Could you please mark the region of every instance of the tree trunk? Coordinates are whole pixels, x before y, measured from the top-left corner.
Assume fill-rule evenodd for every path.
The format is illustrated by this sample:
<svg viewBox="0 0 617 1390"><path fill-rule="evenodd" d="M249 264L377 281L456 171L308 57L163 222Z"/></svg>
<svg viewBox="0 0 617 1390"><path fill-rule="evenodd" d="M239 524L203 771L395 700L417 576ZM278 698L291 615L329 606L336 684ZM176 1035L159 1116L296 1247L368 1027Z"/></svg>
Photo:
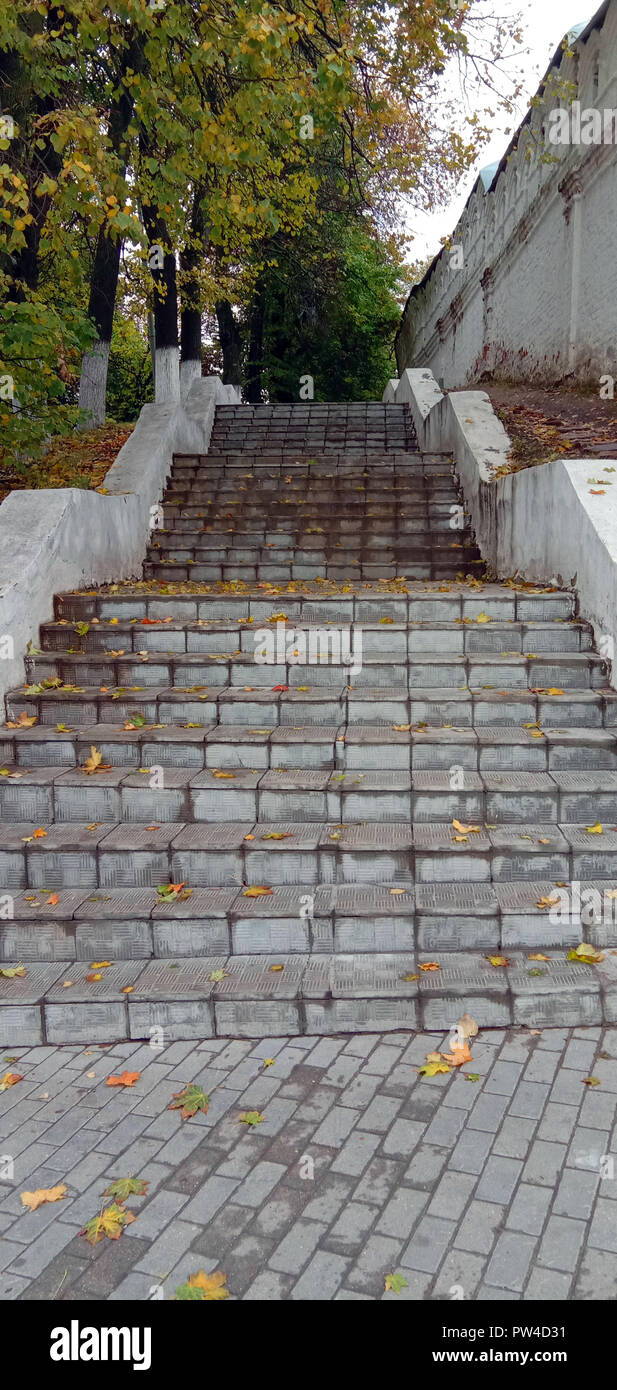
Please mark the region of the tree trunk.
<svg viewBox="0 0 617 1390"><path fill-rule="evenodd" d="M198 271L204 252L205 224L202 207L203 190L199 185L194 191L189 243L185 246L180 256L181 282L181 312L180 316L181 332L181 390L183 396L187 393L193 380L202 374L202 322L201 289L198 277Z"/></svg>
<svg viewBox="0 0 617 1390"><path fill-rule="evenodd" d="M88 314L96 326L98 339L91 349L82 356L79 396L79 409L85 413L81 428L99 427L105 423L106 388L122 243L119 239L113 239L100 231L92 271Z"/></svg>
<svg viewBox="0 0 617 1390"><path fill-rule="evenodd" d="M90 351L83 354L79 395L79 407L84 413L83 428L105 424L106 386L122 247L122 239L113 235L113 229L100 229L91 276L88 314L96 327L98 340ZM127 134L134 108L132 90L121 87L111 107L108 132L111 147L118 159L122 177L126 175L127 157ZM118 78L121 83L128 70L143 72L145 68L144 40L142 35L136 34L122 53L122 63Z"/></svg>
<svg viewBox="0 0 617 1390"><path fill-rule="evenodd" d="M219 337L223 360L223 384L240 385L242 380L242 340L240 328L234 316L231 304L226 300L219 300L215 306L218 325Z"/></svg>
<svg viewBox="0 0 617 1390"><path fill-rule="evenodd" d="M154 283L153 304L155 331L155 400L156 404L180 400L177 273L175 253L171 248L165 220L151 204L143 204L143 216L150 249L152 279Z"/></svg>
<svg viewBox="0 0 617 1390"><path fill-rule="evenodd" d="M261 280L256 283L250 319L249 347L246 378L245 395L247 402L255 404L261 403L263 391L262 385L263 363L263 343L265 312L265 294L263 282Z"/></svg>
<svg viewBox="0 0 617 1390"><path fill-rule="evenodd" d="M13 116L20 133L11 140L9 149L3 157L21 173L26 168L30 183L29 211L33 219L24 230L25 245L11 255L8 270L12 282L8 296L21 304L29 292L37 289L39 280L39 248L44 227L53 199L51 194L40 194L37 190L45 177L57 179L63 164L63 154L55 150L51 139L52 131L47 129L41 134L37 127L38 120L52 114L57 104L57 98L51 94L40 95L33 91L28 70L17 52L9 50L0 55L0 99L4 111ZM33 14L23 19L23 25L32 34L61 27L63 16L67 28L72 24L56 6L49 8L46 18ZM34 130L43 144L36 149L36 160L32 158Z"/></svg>

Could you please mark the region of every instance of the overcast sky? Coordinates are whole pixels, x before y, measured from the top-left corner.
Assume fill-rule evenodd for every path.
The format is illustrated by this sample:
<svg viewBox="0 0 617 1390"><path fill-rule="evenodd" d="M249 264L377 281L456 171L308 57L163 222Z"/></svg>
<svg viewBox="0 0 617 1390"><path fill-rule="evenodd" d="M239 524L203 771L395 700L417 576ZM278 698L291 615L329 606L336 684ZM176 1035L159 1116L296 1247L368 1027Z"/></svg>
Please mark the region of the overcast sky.
<svg viewBox="0 0 617 1390"><path fill-rule="evenodd" d="M518 56L518 66L523 68L526 82L525 98L521 101L518 119L496 117L495 132L489 144L485 146L478 162L461 183L457 195L446 208L432 213L412 212L407 222L408 229L415 237L410 250L410 258L415 261L437 253L440 249L442 237L452 232L475 182L479 169L501 158L512 136L504 131L507 125L514 131L524 116L527 102L533 95L565 33L579 23L589 21L598 8L601 0L544 0L498 0L496 11L500 13L523 14L524 47L528 52Z"/></svg>

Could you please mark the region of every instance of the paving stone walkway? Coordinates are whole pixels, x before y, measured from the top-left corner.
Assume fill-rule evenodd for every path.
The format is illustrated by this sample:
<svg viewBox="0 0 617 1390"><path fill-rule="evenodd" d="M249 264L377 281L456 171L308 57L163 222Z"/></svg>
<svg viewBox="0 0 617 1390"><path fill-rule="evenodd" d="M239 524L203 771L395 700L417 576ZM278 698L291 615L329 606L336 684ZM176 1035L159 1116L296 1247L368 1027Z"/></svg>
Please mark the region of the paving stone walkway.
<svg viewBox="0 0 617 1390"><path fill-rule="evenodd" d="M435 1034L368 1034L343 1037L175 1042L158 1049L132 1042L104 1046L39 1047L0 1054L0 1070L19 1071L24 1079L0 1095L0 1300L142 1300L166 1298L197 1269L224 1271L233 1298L256 1300L421 1300L614 1299L617 1295L617 1027L535 1032L524 1029L483 1031L472 1043L473 1061L460 1073L421 1079L415 1070L443 1039ZM128 1200L138 1219L118 1239L91 1247L78 1232L100 1209L108 1182L130 1174L149 1181L148 1196ZM167 1105L189 1081L199 1082L212 1096L209 1113L184 1121ZM69 1199L28 1212L22 1209L20 1193L66 1181ZM128 1069L142 1074L130 1090L105 1086L106 1077ZM408 1283L399 1295L383 1292L387 1273L401 1273ZM237 1119L246 1110L259 1110L265 1121L251 1130ZM601 1085L584 1085L591 1074Z"/></svg>

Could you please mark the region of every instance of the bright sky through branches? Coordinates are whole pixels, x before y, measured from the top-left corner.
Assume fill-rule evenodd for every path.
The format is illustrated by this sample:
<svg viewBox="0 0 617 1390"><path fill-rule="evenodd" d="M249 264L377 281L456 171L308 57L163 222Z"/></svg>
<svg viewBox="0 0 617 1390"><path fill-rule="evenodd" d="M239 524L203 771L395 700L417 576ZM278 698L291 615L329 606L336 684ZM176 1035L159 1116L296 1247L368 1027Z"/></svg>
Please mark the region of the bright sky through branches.
<svg viewBox="0 0 617 1390"><path fill-rule="evenodd" d="M509 143L511 135L525 115L527 101L533 96L554 54L567 31L582 22L588 22L599 7L600 0L528 0L497 0L496 9L501 13L511 15L522 13L524 41L523 49L529 51L517 53L516 67L524 73L526 86L525 93L519 104L517 118L506 119L502 112L496 115L494 134L474 167L462 181L457 196L445 207L429 213L414 211L408 215L407 226L415 238L410 249L410 260L419 261L440 251L441 239L453 231L481 168L501 158Z"/></svg>

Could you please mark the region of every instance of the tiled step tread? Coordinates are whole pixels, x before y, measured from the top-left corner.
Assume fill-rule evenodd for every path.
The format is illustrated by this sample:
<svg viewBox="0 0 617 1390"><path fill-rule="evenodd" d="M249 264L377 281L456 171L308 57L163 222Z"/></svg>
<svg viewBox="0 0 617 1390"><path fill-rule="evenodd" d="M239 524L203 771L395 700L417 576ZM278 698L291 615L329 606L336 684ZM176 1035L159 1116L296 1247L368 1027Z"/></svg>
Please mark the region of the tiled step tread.
<svg viewBox="0 0 617 1390"><path fill-rule="evenodd" d="M104 1042L148 1037L151 1027L164 1024L167 1038L202 1036L274 1036L402 1029L450 1029L462 1011L470 1012L481 1027L536 1023L570 1026L614 1021L617 985L617 970L611 957L599 966L571 965L560 951L539 976L530 977L526 953L512 952L511 964L497 971L482 954L453 953L438 971L422 972L425 957L409 954L240 956L180 959L175 965L162 960L121 962L102 972L102 979L94 984L85 981L92 968L85 961L32 965L24 977L0 982L0 1043L7 1044L66 1041Z"/></svg>
<svg viewBox="0 0 617 1390"><path fill-rule="evenodd" d="M338 662L331 657L307 663L311 651L302 661L303 652L292 645L301 638L288 636L277 651L274 637L271 646L257 646L229 651L165 650L154 647L122 652L78 652L60 649L45 651L31 661L32 682L36 684L66 671L69 685L84 680L91 685L96 678L113 686L131 685L136 682L153 685L167 682L180 685L196 671L196 679L209 680L215 668L219 684L240 686L245 682L268 686L271 678L283 676L285 684L337 687L352 666L351 683L375 689L379 683L424 688L436 682L426 678L443 673L443 685L454 688L491 689L491 682L498 688L556 691L555 679L568 686L604 688L606 681L606 661L592 651L553 651L542 654L483 652L441 654L431 651L402 651L400 655L385 650L382 655L367 655L351 642L351 651L361 655L361 669L357 671L340 646ZM272 660L256 662L255 654L263 649ZM288 649L298 650L298 658L286 660Z"/></svg>
<svg viewBox="0 0 617 1390"><path fill-rule="evenodd" d="M554 879L488 884L383 885L362 887L353 884L275 886L267 898L247 898L241 888L194 889L183 902L163 902L154 889L61 889L54 895L31 889L13 895L13 918L0 924L0 959L28 962L110 959L114 960L257 954L266 955L277 949L287 953L329 955L338 952L431 952L446 963L452 952L564 949L579 945L582 938L601 949L617 946L616 878L579 882L572 905L564 893L564 908ZM553 916L544 904L551 898L557 903Z"/></svg>
<svg viewBox="0 0 617 1390"><path fill-rule="evenodd" d="M52 728L59 722L83 726L130 719L134 712L142 713L148 723L164 725L169 722L208 724L233 722L254 727L343 723L365 725L427 725L438 730L449 725L471 728L540 726L539 731L614 728L617 723L617 692L564 686L564 695L539 694L526 689L473 690L447 687L355 686L351 689L346 685L316 685L279 691L267 686L206 685L199 682L189 686L144 683L130 687L80 686L77 693L68 689L50 689L36 695L25 695L23 687L7 694L8 719L14 721L24 713L39 720L41 726Z"/></svg>
<svg viewBox="0 0 617 1390"><path fill-rule="evenodd" d="M455 762L469 771L570 771L617 770L617 729L547 729L543 731L509 726L398 728L378 724L348 725L342 721L327 725L275 725L267 727L229 723L218 724L213 720L194 727L171 723L158 728L147 724L137 729L125 729L122 723L83 724L62 732L47 724L14 730L0 729L0 776L10 771L40 767L71 767L84 762L93 743L102 751L103 761L118 767L140 767L161 758L169 766L180 768L255 766L319 767L322 763L326 767L412 771L448 770Z"/></svg>
<svg viewBox="0 0 617 1390"><path fill-rule="evenodd" d="M0 779L0 813L6 825L35 817L44 825L57 826L89 816L94 823L139 822L145 817L165 823L224 823L249 818L265 823L287 820L298 824L379 822L386 832L398 823L431 824L458 818L506 827L530 819L548 824L586 820L593 824L615 820L617 809L617 771L471 771L455 766L447 770L344 770L239 768L222 770L212 765L202 770L157 764L155 748L148 767L119 766L91 775L82 767L5 768Z"/></svg>
<svg viewBox="0 0 617 1390"><path fill-rule="evenodd" d="M249 815L243 820L212 822L47 822L3 822L0 828L0 883L6 891L27 889L156 887L167 882L183 882L192 888L288 884L299 878L312 883L409 884L513 882L545 874L560 882L617 876L617 828L608 820L600 835L588 823L485 823L476 819L474 831L461 832L450 822L346 822L257 821Z"/></svg>
<svg viewBox="0 0 617 1390"><path fill-rule="evenodd" d="M443 590L435 582L411 581L395 585L395 592L377 583L368 581L360 586L319 583L299 583L286 593L276 586L276 592L269 594L253 585L239 591L228 588L182 585L172 589L166 585L124 584L96 590L64 592L55 596L56 617L76 621L90 621L95 617L133 618L179 616L178 607L182 603L182 617L230 619L251 617L264 622L283 608L290 621L304 617L352 621L390 616L397 622L432 621L476 621L483 612L492 621L567 621L575 615L576 605L575 596L566 592L540 589L532 592L499 586L482 585L477 589L451 580Z"/></svg>

